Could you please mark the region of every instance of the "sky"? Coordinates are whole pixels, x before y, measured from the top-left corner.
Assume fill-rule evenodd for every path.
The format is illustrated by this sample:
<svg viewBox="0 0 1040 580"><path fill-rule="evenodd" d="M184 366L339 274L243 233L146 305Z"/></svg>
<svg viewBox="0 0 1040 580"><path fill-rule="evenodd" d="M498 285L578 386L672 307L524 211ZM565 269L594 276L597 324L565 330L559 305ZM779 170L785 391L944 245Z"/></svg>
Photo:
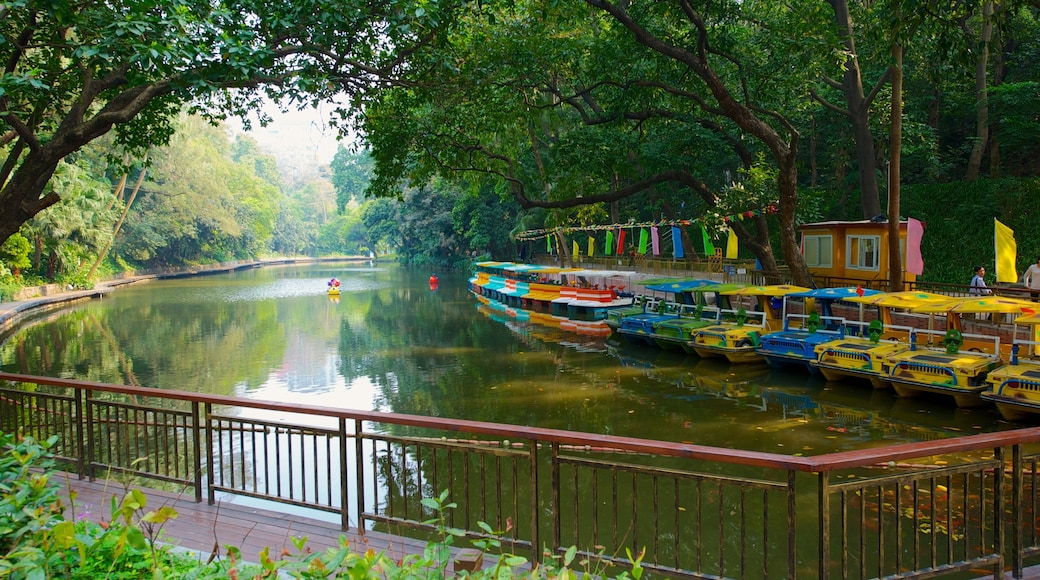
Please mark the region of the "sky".
<svg viewBox="0 0 1040 580"><path fill-rule="evenodd" d="M245 133L256 140L260 147L274 156L277 160L282 171L307 175L314 173L318 167L330 165L340 143L336 138L337 134L327 121L334 105L324 105L299 111L294 109L284 113L271 103L265 110L274 121L266 127L261 127L254 121L252 130ZM241 130L237 122L232 130L236 132Z"/></svg>

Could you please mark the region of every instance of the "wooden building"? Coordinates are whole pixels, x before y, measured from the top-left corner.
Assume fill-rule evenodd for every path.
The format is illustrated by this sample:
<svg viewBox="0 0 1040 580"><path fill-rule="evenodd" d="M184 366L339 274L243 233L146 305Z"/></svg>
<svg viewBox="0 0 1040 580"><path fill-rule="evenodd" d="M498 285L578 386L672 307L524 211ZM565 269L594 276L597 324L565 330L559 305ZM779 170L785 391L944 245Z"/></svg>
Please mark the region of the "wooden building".
<svg viewBox="0 0 1040 580"><path fill-rule="evenodd" d="M888 221L833 221L804 224L800 226L801 238L801 249L809 270L819 286L844 286L860 284L866 287L887 289L889 266L889 242ZM904 282L909 283L916 281L916 274L907 271L906 246L908 221L901 221L899 225L899 239Z"/></svg>

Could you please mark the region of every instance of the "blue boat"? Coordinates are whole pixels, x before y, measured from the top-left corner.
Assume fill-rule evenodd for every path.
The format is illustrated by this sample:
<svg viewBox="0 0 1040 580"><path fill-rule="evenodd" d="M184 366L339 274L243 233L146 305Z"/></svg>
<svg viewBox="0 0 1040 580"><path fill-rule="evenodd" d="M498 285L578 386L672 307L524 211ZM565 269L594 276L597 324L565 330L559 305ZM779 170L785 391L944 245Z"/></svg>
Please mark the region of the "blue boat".
<svg viewBox="0 0 1040 580"><path fill-rule="evenodd" d="M873 295L881 293L876 290L852 287L838 287L817 289L789 294L785 298L802 298L806 306L804 314L785 314L783 330L762 335L758 354L764 358L771 367L796 366L805 367L811 374L820 374L819 369L812 364L816 359L816 347L824 343L843 339L847 331L846 319L833 315L833 302L857 296ZM819 307L819 312L815 311L814 304Z"/></svg>

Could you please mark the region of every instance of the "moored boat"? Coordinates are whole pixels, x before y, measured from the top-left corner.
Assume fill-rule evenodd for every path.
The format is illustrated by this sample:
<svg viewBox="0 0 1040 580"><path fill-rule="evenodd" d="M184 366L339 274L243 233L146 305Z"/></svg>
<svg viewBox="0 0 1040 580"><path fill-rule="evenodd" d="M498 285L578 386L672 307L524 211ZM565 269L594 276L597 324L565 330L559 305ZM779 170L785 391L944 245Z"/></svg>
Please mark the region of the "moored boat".
<svg viewBox="0 0 1040 580"><path fill-rule="evenodd" d="M784 326L780 331L768 333L762 336L758 352L772 367L793 366L803 367L811 373L820 373L819 369L812 364L817 358L816 347L821 344L843 339L849 328L849 322L843 317L834 315L833 306L835 302L853 297L879 295L881 291L865 289L861 287L837 287L816 289L788 294L785 299L801 299L803 306L802 313L785 313Z"/></svg>
<svg viewBox="0 0 1040 580"><path fill-rule="evenodd" d="M816 359L811 363L829 382L850 378L868 381L876 389L891 387L884 364L890 355L909 349L910 334L913 330L912 326L892 324L894 310L929 304L945 303L950 300L950 296L921 292L895 292L849 297L844 300L867 305L877 306L879 318L869 321L861 320L854 322L846 321L846 327L855 329L854 336L846 335L841 339L819 344L815 347Z"/></svg>
<svg viewBox="0 0 1040 580"><path fill-rule="evenodd" d="M784 296L794 292L804 292L810 288L783 284L782 285L754 286L718 292L733 297L750 297L756 302L760 310L748 311L742 307L721 310L723 316L728 313L733 315L732 321L705 327L696 331L691 346L696 354L706 358L723 356L731 362L766 362L756 353L762 334L782 328Z"/></svg>
<svg viewBox="0 0 1040 580"><path fill-rule="evenodd" d="M984 297L975 296L949 300L946 304L932 304L915 307L914 311L924 313L945 313L945 330L919 329L914 331L909 350L890 355L885 364L889 380L899 397L910 397L925 393L951 396L958 407L970 407L984 404L981 394L990 388L987 378L990 373L1002 365L999 335L968 334L963 331L961 315L1022 314L1023 309L1032 309L1034 303L1016 299L990 296ZM927 342L932 348L917 349L921 335L928 338ZM941 342L943 350L937 351L934 345Z"/></svg>
<svg viewBox="0 0 1040 580"><path fill-rule="evenodd" d="M1040 314L1032 313L1015 319L1015 338L1008 364L1002 366L990 372L986 380L989 388L981 393L980 397L985 401L995 404L1002 417L1010 421L1019 421L1040 418ZM1017 327L1024 327L1028 329L1028 340L1018 340Z"/></svg>

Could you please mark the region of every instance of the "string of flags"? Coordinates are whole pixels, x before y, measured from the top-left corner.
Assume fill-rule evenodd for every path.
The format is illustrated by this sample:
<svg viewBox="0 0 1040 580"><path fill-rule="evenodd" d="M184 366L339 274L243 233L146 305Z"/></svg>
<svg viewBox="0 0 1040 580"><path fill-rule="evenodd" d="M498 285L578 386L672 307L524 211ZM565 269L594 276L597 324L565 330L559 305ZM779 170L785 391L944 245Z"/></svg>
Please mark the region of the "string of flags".
<svg viewBox="0 0 1040 580"><path fill-rule="evenodd" d="M715 255L715 250L711 235L705 225L709 223L716 224L720 221L725 224L777 212L777 205L770 205L765 208L747 211L725 216L716 215L693 219L661 220L650 222L633 222L603 225L569 226L531 230L518 233L513 237L518 241L530 241L546 238L546 253L554 253L553 239L558 236L561 243L565 243L563 236L579 233L606 232L602 248L602 255L624 255L625 251L625 239L628 230L639 230L638 253L642 255L649 253L660 255L663 244L671 238L673 255L677 258L684 257L681 228L695 226L699 227L705 255ZM596 252L596 237L588 234L587 245L578 237L572 239L572 255L580 255L582 246L587 246L586 256L594 256ZM728 238L726 242L724 256L729 259L736 259L738 252L737 237L731 227L727 227Z"/></svg>

